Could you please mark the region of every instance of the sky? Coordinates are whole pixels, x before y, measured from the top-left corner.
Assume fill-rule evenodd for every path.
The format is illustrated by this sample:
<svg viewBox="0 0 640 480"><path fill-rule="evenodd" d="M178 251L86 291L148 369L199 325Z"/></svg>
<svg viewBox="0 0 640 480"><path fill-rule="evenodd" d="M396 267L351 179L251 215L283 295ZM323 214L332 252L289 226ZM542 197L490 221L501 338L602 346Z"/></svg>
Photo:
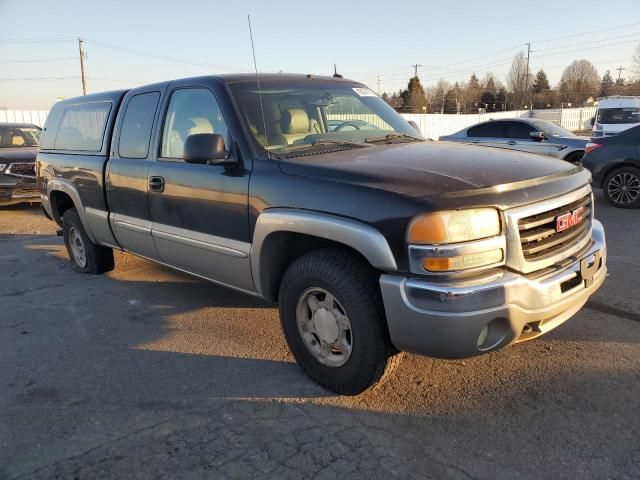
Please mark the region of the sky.
<svg viewBox="0 0 640 480"><path fill-rule="evenodd" d="M0 0L0 109L46 110L60 97L72 97L82 94L77 38L84 39L88 93L131 87L151 82L198 75L253 71L253 60L246 15L251 14L259 71L331 74L335 63L343 76L364 82L376 91L395 91L405 87L416 63L423 85L435 84L441 77L450 82L465 80L475 71L480 78L490 71L504 82L513 56L531 43L531 70L545 69L553 86L559 81L562 71L572 60L585 58L593 62L601 76L608 69L616 79L618 66L624 66L623 77L630 75L632 53L640 41L640 0L619 0L605 7L601 0L537 2L519 0L449 1L417 1L319 2L247 0L220 1L190 0L174 1Z"/></svg>

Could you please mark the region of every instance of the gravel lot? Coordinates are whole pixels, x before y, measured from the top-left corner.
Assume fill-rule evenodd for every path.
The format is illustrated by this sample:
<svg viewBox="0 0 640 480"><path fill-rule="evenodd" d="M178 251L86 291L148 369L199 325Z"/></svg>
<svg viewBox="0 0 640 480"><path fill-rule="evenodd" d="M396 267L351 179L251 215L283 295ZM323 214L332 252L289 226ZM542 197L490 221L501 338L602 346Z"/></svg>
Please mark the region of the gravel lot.
<svg viewBox="0 0 640 480"><path fill-rule="evenodd" d="M579 315L543 338L478 358L462 361L442 361L408 355L388 382L358 397L345 398L332 395L309 381L293 362L281 335L276 308L250 298L194 279L126 254L118 254L116 271L102 277L73 273L53 224L41 216L37 207L17 206L0 209L0 264L4 280L0 285L0 478L42 478L171 478L391 478L484 479L595 478L636 479L640 477L640 211L613 210L599 196L596 213L608 230L610 276L602 289Z"/></svg>

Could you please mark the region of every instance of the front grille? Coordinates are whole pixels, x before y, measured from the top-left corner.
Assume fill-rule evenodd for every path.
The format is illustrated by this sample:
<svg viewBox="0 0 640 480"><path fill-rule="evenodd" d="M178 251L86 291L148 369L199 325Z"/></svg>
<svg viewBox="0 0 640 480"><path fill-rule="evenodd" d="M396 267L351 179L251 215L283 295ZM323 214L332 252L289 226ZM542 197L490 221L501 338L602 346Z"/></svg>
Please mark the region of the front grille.
<svg viewBox="0 0 640 480"><path fill-rule="evenodd" d="M592 204L591 195L589 194L573 202L554 209L523 218L518 220L518 227L524 259L529 262L539 260L545 257L555 255L561 252L572 248L591 234L591 218ZM560 232L556 232L556 220L558 216L584 206L582 220L578 224Z"/></svg>
<svg viewBox="0 0 640 480"><path fill-rule="evenodd" d="M35 177L35 163L11 163L8 167L4 173L23 176Z"/></svg>

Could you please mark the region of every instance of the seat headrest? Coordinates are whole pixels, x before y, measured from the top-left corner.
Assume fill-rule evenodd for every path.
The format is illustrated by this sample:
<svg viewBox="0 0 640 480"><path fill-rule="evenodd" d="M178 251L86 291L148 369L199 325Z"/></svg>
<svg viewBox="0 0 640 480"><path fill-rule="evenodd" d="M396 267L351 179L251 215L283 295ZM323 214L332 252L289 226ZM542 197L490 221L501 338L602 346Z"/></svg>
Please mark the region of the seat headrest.
<svg viewBox="0 0 640 480"><path fill-rule="evenodd" d="M308 133L310 124L309 122L309 118L305 110L301 109L288 109L283 112L281 120L282 125L282 129L285 134L295 134Z"/></svg>
<svg viewBox="0 0 640 480"><path fill-rule="evenodd" d="M215 133L213 127L211 123L207 118L201 117L195 117L190 119L194 126L188 129L188 135L207 133L208 134Z"/></svg>

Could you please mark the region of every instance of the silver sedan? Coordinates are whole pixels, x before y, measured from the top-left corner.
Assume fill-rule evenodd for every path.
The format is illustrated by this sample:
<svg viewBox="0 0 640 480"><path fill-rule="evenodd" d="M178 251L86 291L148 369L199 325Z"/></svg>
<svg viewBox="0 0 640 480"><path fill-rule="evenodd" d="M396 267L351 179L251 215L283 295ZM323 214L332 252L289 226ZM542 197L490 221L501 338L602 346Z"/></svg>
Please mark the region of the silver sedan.
<svg viewBox="0 0 640 480"><path fill-rule="evenodd" d="M549 121L536 119L523 119L516 118L508 119L492 120L480 123L462 130L454 134L440 137L439 141L450 141L505 148L534 153L561 159L574 163L579 163L585 151L589 138L575 135L571 132Z"/></svg>

